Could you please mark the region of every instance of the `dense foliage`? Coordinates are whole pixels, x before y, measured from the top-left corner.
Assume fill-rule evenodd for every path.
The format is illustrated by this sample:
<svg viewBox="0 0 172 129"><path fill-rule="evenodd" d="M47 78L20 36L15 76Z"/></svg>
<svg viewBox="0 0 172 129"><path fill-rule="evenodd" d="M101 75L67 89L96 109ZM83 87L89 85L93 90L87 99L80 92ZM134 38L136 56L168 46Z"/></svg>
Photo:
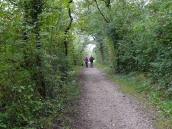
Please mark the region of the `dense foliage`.
<svg viewBox="0 0 172 129"><path fill-rule="evenodd" d="M82 47L74 46L74 34L71 33L73 20L71 13L74 6L71 0L31 0L0 0L0 10L1 14L0 21L0 50L1 54L0 59L1 64L0 65L0 128L2 129L37 128L53 128L47 124L55 119L58 120L63 112L68 99L68 87L72 87L72 85L76 85L74 82L74 73L73 71L74 65L81 65L82 51L78 53Z"/></svg>
<svg viewBox="0 0 172 129"><path fill-rule="evenodd" d="M172 35L172 0L159 0L141 1L133 0L129 1L125 0L88 0L82 3L83 8L85 8L85 12L80 13L80 22L81 28L89 34L95 37L95 39L97 42L97 50L96 48L97 61L100 63L109 65L113 70L119 73L123 73L138 72L144 73L150 77L154 83L159 84L158 89L165 91L166 95L171 96L172 94ZM83 21L87 23L83 27ZM87 13L87 16L83 15Z"/></svg>
<svg viewBox="0 0 172 129"><path fill-rule="evenodd" d="M162 90L168 97L172 97L172 0L73 0L0 0L0 53L1 51L0 61L0 128L5 129L21 129L52 128L51 123L54 119L58 120L64 112L66 103L68 102L69 87L75 86L74 75L74 67L82 64L82 60L84 52L84 46L92 41L87 41L83 35L93 37L97 46L95 50L97 62L106 65L115 72L127 74L127 73L136 72L144 73L147 77L151 78L152 82L156 84L158 90ZM60 125L62 123L60 119L57 123Z"/></svg>

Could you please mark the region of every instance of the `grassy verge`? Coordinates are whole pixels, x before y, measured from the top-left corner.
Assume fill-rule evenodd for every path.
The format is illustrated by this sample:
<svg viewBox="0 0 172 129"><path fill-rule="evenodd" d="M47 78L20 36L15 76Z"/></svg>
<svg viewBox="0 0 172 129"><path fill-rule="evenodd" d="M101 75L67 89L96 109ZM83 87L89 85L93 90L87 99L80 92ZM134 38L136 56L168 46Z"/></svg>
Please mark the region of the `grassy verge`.
<svg viewBox="0 0 172 129"><path fill-rule="evenodd" d="M82 67L75 67L73 71L71 71L70 76L69 82L65 87L64 85L63 89L61 98L64 98L60 101L62 102L58 102L58 105L55 106L60 107L60 110L55 113L49 118L47 119L46 117L46 122L44 122L46 125L46 129L62 128L65 129L71 129L74 122L75 118L77 114L77 109L78 101L80 97L80 88L77 80L81 70L82 70Z"/></svg>
<svg viewBox="0 0 172 129"><path fill-rule="evenodd" d="M74 124L75 120L75 117L77 117L78 109L78 107L77 107L80 96L80 87L78 83L78 77L82 69L82 67L75 67L73 73L72 77L73 75L72 81L69 85L69 86L66 87L66 91L67 93L65 109L64 114L63 113L65 120L66 118L64 125L63 125L65 129L71 129L73 124Z"/></svg>
<svg viewBox="0 0 172 129"><path fill-rule="evenodd" d="M110 69L104 66L97 65L99 66L97 67L108 73L109 78L110 78L120 86L121 91L127 94L134 96L141 101L143 101L147 105L153 107L158 113L156 120L155 126L159 129L172 129L172 100L171 100L165 96L163 92L158 90L155 88L156 86L151 84L151 81L142 74L135 73L131 73L127 75L114 75Z"/></svg>

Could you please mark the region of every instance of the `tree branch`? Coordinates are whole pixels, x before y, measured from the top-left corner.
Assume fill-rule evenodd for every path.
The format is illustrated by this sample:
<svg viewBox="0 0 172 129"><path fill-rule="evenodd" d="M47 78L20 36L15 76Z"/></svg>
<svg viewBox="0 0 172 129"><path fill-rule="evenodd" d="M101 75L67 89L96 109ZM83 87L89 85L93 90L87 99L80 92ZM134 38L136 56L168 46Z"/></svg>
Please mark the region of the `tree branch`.
<svg viewBox="0 0 172 129"><path fill-rule="evenodd" d="M71 11L70 4L74 1L72 0L69 1L68 13L70 20L69 24L65 30L65 34L66 36L69 31L72 25L73 19ZM65 52L66 57L68 54L68 43L66 38L64 42Z"/></svg>
<svg viewBox="0 0 172 129"><path fill-rule="evenodd" d="M71 8L69 6L68 13L70 20L69 24L65 31L65 34L67 34L71 27L72 26L73 18L71 14Z"/></svg>
<svg viewBox="0 0 172 129"><path fill-rule="evenodd" d="M110 22L109 18L108 20L100 9L98 5L98 4L97 0L94 0L96 4L97 8L99 12L102 16L105 21L105 22L109 23Z"/></svg>
<svg viewBox="0 0 172 129"><path fill-rule="evenodd" d="M103 0L105 3L107 8L111 8L111 0Z"/></svg>

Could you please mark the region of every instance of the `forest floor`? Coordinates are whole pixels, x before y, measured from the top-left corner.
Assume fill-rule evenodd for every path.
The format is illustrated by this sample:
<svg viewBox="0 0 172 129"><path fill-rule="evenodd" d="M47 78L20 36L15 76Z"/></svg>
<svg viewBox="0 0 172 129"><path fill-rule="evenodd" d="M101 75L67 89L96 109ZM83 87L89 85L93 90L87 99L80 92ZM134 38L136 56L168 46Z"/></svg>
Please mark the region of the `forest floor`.
<svg viewBox="0 0 172 129"><path fill-rule="evenodd" d="M102 72L95 68L88 68L83 70L80 77L81 87L81 97L79 105L80 114L75 124L75 129L155 129L153 126L154 121L155 117L153 112L149 110L144 105L134 98L121 92L118 85L113 83L112 81L107 78L105 73Z"/></svg>

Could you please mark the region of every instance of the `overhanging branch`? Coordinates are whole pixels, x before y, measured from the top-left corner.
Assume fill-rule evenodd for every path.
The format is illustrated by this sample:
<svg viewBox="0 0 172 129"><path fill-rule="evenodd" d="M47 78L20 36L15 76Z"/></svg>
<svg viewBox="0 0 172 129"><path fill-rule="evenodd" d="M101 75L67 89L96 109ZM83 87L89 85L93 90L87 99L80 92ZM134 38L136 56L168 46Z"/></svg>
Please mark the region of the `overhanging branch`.
<svg viewBox="0 0 172 129"><path fill-rule="evenodd" d="M100 9L98 5L98 4L97 0L94 0L96 4L97 8L99 12L102 16L106 23L109 23L110 21L110 20L106 18L102 11Z"/></svg>
<svg viewBox="0 0 172 129"><path fill-rule="evenodd" d="M71 28L73 20L72 14L71 11L70 4L74 1L72 0L69 1L68 14L70 19L69 24L65 30L65 35L67 35L67 34ZM68 54L68 43L66 38L64 42L65 52L66 57Z"/></svg>
<svg viewBox="0 0 172 129"><path fill-rule="evenodd" d="M73 19L71 12L71 8L69 6L68 13L70 20L69 24L65 31L65 34L67 34L70 29L72 25Z"/></svg>

